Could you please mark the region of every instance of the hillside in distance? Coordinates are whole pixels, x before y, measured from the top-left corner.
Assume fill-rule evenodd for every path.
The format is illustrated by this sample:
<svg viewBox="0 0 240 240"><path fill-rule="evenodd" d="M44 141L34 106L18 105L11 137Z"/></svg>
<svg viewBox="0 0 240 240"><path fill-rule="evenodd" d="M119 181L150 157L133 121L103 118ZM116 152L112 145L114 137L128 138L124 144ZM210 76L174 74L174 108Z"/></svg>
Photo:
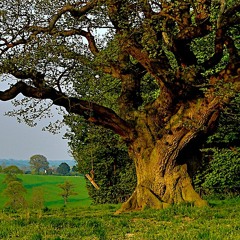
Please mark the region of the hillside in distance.
<svg viewBox="0 0 240 240"><path fill-rule="evenodd" d="M8 159L0 159L0 165L4 167L11 166L9 165L14 165L20 168L29 168L29 160L24 160ZM61 163L65 162L66 163L71 167L77 164L75 160L48 160L50 168L51 167L58 167Z"/></svg>

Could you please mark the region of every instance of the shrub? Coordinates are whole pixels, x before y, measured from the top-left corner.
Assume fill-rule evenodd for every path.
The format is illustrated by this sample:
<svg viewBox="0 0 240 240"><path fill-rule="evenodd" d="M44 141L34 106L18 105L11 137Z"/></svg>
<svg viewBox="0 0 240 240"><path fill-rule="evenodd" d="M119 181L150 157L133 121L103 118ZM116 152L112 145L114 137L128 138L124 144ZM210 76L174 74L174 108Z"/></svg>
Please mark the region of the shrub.
<svg viewBox="0 0 240 240"><path fill-rule="evenodd" d="M10 165L12 166L9 166L3 169L4 174L5 173L16 174L21 174L24 172L16 166L14 165Z"/></svg>
<svg viewBox="0 0 240 240"><path fill-rule="evenodd" d="M7 188L4 191L4 195L8 197L9 199L7 203L5 205L10 207L14 209L22 209L26 207L27 205L27 203L25 199L24 194L26 193L26 189L23 186L21 182L17 181L12 181L7 184Z"/></svg>
<svg viewBox="0 0 240 240"><path fill-rule="evenodd" d="M213 135L209 136L206 147L203 151L204 155L203 164L202 168L195 177L194 183L197 188L205 193L216 194L214 193L227 194L234 194L240 192L240 144L239 140L240 136L239 128L240 114L240 94L237 94L233 99L230 105L224 109L224 112L220 115L218 127Z"/></svg>
<svg viewBox="0 0 240 240"><path fill-rule="evenodd" d="M236 148L234 149L210 149L213 153L212 158L205 168L201 173L199 172L195 178L194 182L197 189L202 190L205 194L222 193L240 193L240 148Z"/></svg>

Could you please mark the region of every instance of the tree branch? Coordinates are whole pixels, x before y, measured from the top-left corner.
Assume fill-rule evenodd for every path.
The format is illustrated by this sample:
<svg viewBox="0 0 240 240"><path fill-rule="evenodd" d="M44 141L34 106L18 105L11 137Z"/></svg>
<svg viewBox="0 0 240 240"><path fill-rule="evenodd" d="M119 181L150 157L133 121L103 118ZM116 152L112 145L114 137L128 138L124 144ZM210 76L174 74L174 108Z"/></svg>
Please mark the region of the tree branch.
<svg viewBox="0 0 240 240"><path fill-rule="evenodd" d="M221 28L222 21L222 17L226 7L226 1L224 0L220 0L220 9L217 21L217 29Z"/></svg>
<svg viewBox="0 0 240 240"><path fill-rule="evenodd" d="M67 97L65 94L58 91L53 88L49 87L38 88L30 86L20 80L19 82L12 86L8 89L4 91L0 91L0 100L5 101L11 100L21 93L25 96L34 98L39 99L48 99L52 100L54 105L61 106L65 108L69 113L74 113L83 116L87 121L110 129L121 136L124 140L131 141L134 136L134 132L132 128L112 110L92 102L87 101L72 97Z"/></svg>
<svg viewBox="0 0 240 240"><path fill-rule="evenodd" d="M223 8L226 6L222 5L221 16L220 20L219 21L219 27L224 28L229 28L231 26L238 24L240 24L240 17L236 15L240 10L240 1L238 0L238 2L232 7L228 9ZM225 2L223 0L221 1Z"/></svg>
<svg viewBox="0 0 240 240"><path fill-rule="evenodd" d="M237 1L237 3L233 6L225 11L222 15L224 18L228 18L234 15L240 11L240 1L238 0Z"/></svg>
<svg viewBox="0 0 240 240"><path fill-rule="evenodd" d="M85 1L84 3L85 5L78 9L77 6L82 4L83 2L80 2L72 5L73 7L73 9L72 7L70 11L69 9L69 11L73 17L78 18L82 16L91 10L97 5L98 1L99 0L93 0L86 3Z"/></svg>
<svg viewBox="0 0 240 240"><path fill-rule="evenodd" d="M94 0L87 3L81 2L72 5L68 4L64 5L56 14L52 16L47 27L35 26L26 26L25 25L24 30L29 32L30 34L27 38L23 38L14 42L9 42L5 39L1 39L4 43L0 45L2 46L6 46L6 48L1 51L1 54L5 53L7 50L16 46L29 43L30 42L34 39L35 39L38 34L45 33L49 33L50 35L61 36L66 36L64 37L72 36L77 34L82 36L85 37L89 44L89 48L92 53L92 54L96 55L99 51L97 48L94 37L93 36L90 32L91 31L86 31L79 29L75 29L67 30L63 31L59 30L55 27L57 22L61 17L64 13L70 12L73 17L78 18L82 16L94 8L98 1ZM83 4L85 5L78 9L76 7Z"/></svg>
<svg viewBox="0 0 240 240"><path fill-rule="evenodd" d="M202 65L205 69L209 69L213 67L220 62L223 56L224 42L224 31L222 29L218 29L216 32L215 39L215 50L214 55L202 64Z"/></svg>

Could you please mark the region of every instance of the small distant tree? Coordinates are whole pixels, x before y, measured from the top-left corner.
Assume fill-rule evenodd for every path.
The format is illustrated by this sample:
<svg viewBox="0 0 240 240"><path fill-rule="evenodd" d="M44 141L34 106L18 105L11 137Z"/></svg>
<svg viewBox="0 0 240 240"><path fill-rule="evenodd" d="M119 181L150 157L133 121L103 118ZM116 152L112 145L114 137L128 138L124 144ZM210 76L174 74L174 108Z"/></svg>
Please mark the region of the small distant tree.
<svg viewBox="0 0 240 240"><path fill-rule="evenodd" d="M0 173L3 171L2 166L0 166Z"/></svg>
<svg viewBox="0 0 240 240"><path fill-rule="evenodd" d="M57 169L57 173L63 175L68 175L70 171L70 167L67 163L63 162L65 163L61 163Z"/></svg>
<svg viewBox="0 0 240 240"><path fill-rule="evenodd" d="M30 166L34 173L35 172L37 174L41 173L40 172L40 170L44 170L44 171L49 169L49 162L48 162L46 157L42 155L37 155L39 154L35 155L34 155L30 157Z"/></svg>
<svg viewBox="0 0 240 240"><path fill-rule="evenodd" d="M72 189L74 189L74 185L69 181L66 181L62 184L58 184L58 188L59 186L62 190L62 192L58 195L62 196L62 197L64 200L64 205L66 205L68 201L68 199L70 196L77 195L77 193Z"/></svg>
<svg viewBox="0 0 240 240"><path fill-rule="evenodd" d="M12 166L9 166L3 169L3 172L6 173L18 174L22 174L24 172L16 166L14 165L10 165Z"/></svg>
<svg viewBox="0 0 240 240"><path fill-rule="evenodd" d="M26 190L23 185L22 182L18 181L11 181L7 184L7 188L4 190L3 194L9 198L9 199L5 205L5 206L10 207L14 209L21 209L27 206L27 203L24 195L26 194Z"/></svg>

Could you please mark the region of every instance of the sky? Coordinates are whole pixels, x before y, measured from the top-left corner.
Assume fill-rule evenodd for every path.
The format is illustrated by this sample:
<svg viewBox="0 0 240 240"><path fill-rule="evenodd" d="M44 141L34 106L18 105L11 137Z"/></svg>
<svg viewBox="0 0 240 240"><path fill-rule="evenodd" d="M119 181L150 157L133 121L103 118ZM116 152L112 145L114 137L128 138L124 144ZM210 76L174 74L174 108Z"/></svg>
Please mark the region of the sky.
<svg viewBox="0 0 240 240"><path fill-rule="evenodd" d="M18 123L15 117L4 116L4 113L14 108L13 107L10 101L4 102L0 100L0 159L5 159L28 160L32 155L39 154L43 155L49 160L69 160L73 159L70 154L68 145L66 139L62 139L65 131L66 130L62 129L60 134L53 134L46 131L42 131L43 127L48 125L51 119L43 120L39 120L37 127L30 127L24 123ZM60 118L56 113L56 119Z"/></svg>

